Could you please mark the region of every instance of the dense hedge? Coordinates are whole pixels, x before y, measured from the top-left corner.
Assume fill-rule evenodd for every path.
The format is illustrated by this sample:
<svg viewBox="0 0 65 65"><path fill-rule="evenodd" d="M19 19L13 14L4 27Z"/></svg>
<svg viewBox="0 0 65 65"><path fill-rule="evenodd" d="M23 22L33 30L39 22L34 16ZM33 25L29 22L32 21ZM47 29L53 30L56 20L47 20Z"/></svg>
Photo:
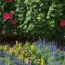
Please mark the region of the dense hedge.
<svg viewBox="0 0 65 65"><path fill-rule="evenodd" d="M39 37L37 36L45 37L49 39L51 39L59 41L64 41L65 37L64 39L65 32L64 34L65 30L64 27L65 29L65 27L60 25L61 21L65 19L65 1L63 0L64 1L60 0L0 0L1 4L1 11L0 11L1 13L0 18L1 18L0 22L0 26L3 31L4 29L4 34L11 35L14 33L12 32L18 32L16 33L22 37L34 37L32 36ZM12 16L6 20L3 17L5 13L12 13ZM12 20L15 19L15 24L12 24Z"/></svg>

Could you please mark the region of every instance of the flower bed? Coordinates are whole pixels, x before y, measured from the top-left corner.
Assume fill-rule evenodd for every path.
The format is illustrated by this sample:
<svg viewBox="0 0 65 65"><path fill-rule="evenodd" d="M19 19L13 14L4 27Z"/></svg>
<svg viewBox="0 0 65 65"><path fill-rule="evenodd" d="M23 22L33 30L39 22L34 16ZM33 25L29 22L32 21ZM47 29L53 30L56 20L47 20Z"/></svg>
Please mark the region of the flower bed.
<svg viewBox="0 0 65 65"><path fill-rule="evenodd" d="M27 40L26 44L18 43L18 41L16 41L16 45L15 45L12 47L8 46L10 45L4 45L6 46L2 45L4 46L0 45L0 65L64 65L65 63L65 52L63 51L59 51L61 50L57 49L57 45L55 44L56 45L51 44L54 42L44 43L46 42L41 42L41 40L38 40L40 41L30 44Z"/></svg>

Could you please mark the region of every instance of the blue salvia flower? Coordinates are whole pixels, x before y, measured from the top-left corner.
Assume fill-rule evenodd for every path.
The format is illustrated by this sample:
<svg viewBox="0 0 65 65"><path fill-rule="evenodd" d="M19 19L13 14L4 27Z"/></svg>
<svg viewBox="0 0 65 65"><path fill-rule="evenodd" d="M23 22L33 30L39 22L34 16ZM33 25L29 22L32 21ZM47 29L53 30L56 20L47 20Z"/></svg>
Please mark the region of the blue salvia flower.
<svg viewBox="0 0 65 65"><path fill-rule="evenodd" d="M14 58L14 65L24 65L20 59Z"/></svg>
<svg viewBox="0 0 65 65"><path fill-rule="evenodd" d="M56 49L58 46L58 42L55 42Z"/></svg>
<svg viewBox="0 0 65 65"><path fill-rule="evenodd" d="M52 53L55 54L56 53L56 49L55 45L52 49Z"/></svg>
<svg viewBox="0 0 65 65"><path fill-rule="evenodd" d="M8 59L9 55L8 51L4 51L5 53L5 57L7 57Z"/></svg>
<svg viewBox="0 0 65 65"><path fill-rule="evenodd" d="M41 37L38 42L40 44L40 48L41 48L44 47L42 48L46 47L46 41L45 37L43 41Z"/></svg>
<svg viewBox="0 0 65 65"><path fill-rule="evenodd" d="M52 41L52 45L55 45L55 43L56 42Z"/></svg>
<svg viewBox="0 0 65 65"><path fill-rule="evenodd" d="M7 52L9 51L5 51L5 57L10 58L11 61L13 58L13 56L12 55Z"/></svg>
<svg viewBox="0 0 65 65"><path fill-rule="evenodd" d="M43 46L42 42L43 44L42 38L39 38L39 40L37 42L39 45L40 50Z"/></svg>
<svg viewBox="0 0 65 65"><path fill-rule="evenodd" d="M38 42L38 44L44 43L43 42L41 37L37 42Z"/></svg>
<svg viewBox="0 0 65 65"><path fill-rule="evenodd" d="M18 61L15 57L14 60L14 65L18 65Z"/></svg>

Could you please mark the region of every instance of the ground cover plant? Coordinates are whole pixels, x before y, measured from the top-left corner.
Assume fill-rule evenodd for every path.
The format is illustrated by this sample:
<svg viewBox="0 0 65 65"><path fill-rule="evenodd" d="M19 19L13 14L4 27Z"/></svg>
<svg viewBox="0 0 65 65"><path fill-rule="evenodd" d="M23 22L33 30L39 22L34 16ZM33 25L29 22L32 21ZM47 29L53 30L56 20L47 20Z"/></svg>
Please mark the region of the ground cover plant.
<svg viewBox="0 0 65 65"><path fill-rule="evenodd" d="M21 41L19 44L17 40L16 43L13 47L11 47L8 45L2 45L4 46L0 45L0 64L3 65L64 65L65 63L65 47L64 47L62 52L61 49L62 48L57 48L57 42L47 42L47 44L44 40L43 42L40 38L40 40L36 42L31 44L30 44L27 40L25 44L21 44Z"/></svg>

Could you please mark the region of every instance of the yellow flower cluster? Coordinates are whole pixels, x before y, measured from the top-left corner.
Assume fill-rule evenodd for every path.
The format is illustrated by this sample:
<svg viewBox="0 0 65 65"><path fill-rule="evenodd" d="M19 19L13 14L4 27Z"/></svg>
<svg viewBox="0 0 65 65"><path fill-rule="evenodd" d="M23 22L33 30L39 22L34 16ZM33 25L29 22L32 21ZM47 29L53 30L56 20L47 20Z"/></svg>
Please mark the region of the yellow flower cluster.
<svg viewBox="0 0 65 65"><path fill-rule="evenodd" d="M10 54L12 54L14 52L12 48L10 46Z"/></svg>
<svg viewBox="0 0 65 65"><path fill-rule="evenodd" d="M25 54L26 58L28 55L27 51Z"/></svg>
<svg viewBox="0 0 65 65"><path fill-rule="evenodd" d="M5 45L0 45L0 49L5 50L9 49L8 48L8 45L3 46Z"/></svg>
<svg viewBox="0 0 65 65"><path fill-rule="evenodd" d="M22 50L23 48L24 47L20 46L19 45L18 50Z"/></svg>
<svg viewBox="0 0 65 65"><path fill-rule="evenodd" d="M7 48L8 47L4 46L4 50L7 50Z"/></svg>
<svg viewBox="0 0 65 65"><path fill-rule="evenodd" d="M22 55L22 59L21 57L22 62L24 62L24 55Z"/></svg>
<svg viewBox="0 0 65 65"><path fill-rule="evenodd" d="M41 65L44 65L44 60L42 59Z"/></svg>
<svg viewBox="0 0 65 65"><path fill-rule="evenodd" d="M32 51L36 50L35 49L34 45L31 45L31 46Z"/></svg>

